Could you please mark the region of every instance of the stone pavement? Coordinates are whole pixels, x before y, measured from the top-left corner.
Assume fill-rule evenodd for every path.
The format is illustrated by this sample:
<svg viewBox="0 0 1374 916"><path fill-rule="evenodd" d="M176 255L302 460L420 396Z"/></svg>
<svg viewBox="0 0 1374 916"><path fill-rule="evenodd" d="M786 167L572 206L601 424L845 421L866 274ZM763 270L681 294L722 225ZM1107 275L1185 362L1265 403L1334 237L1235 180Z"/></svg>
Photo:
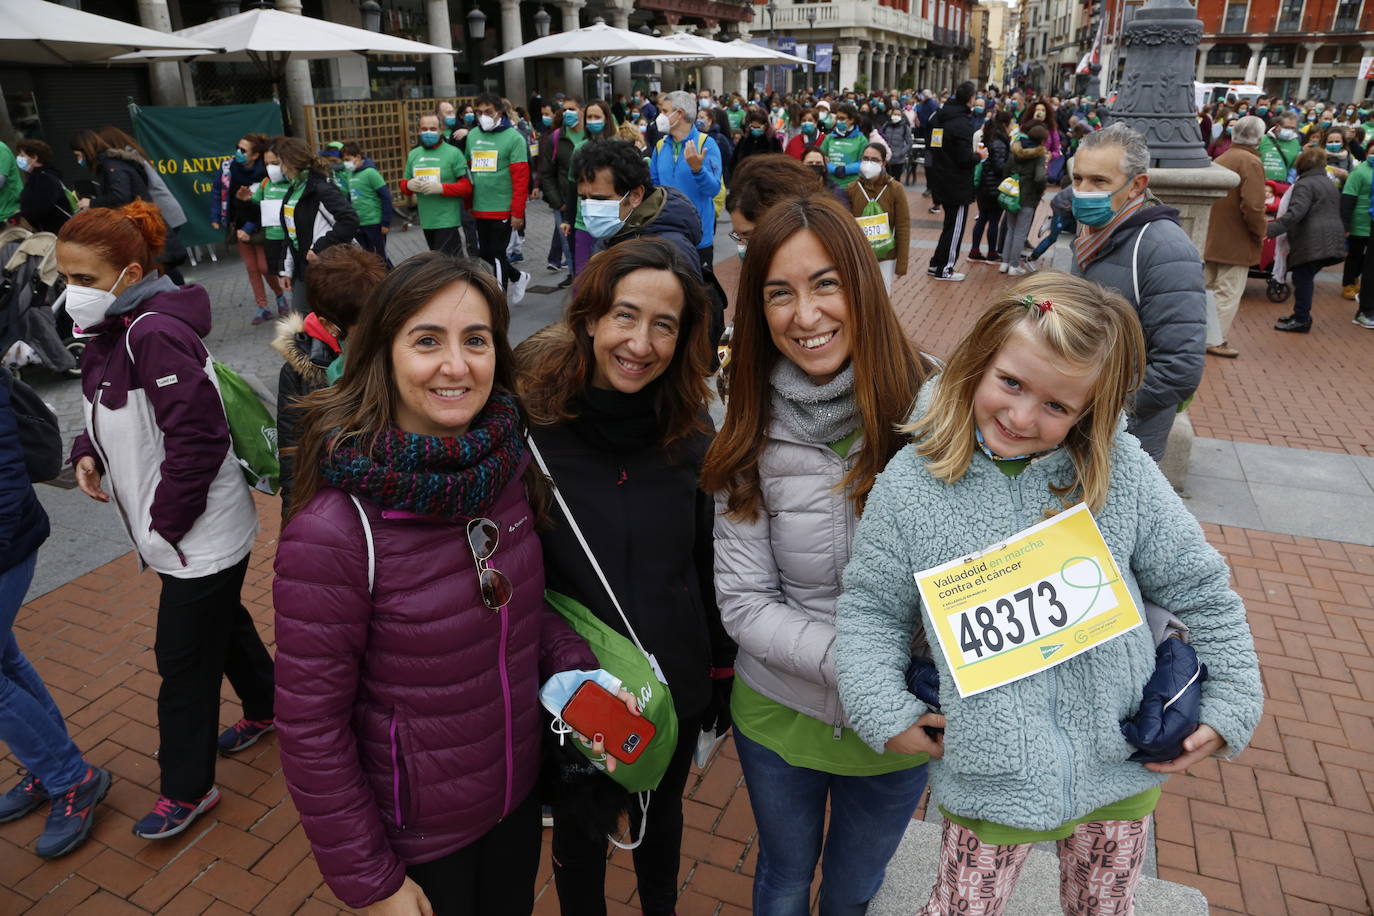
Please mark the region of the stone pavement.
<svg viewBox="0 0 1374 916"><path fill-rule="evenodd" d="M1354 306L1341 299L1334 270L1320 275L1312 335L1280 335L1268 327L1286 308L1264 300L1262 281L1251 282L1232 339L1243 355L1236 361L1211 360L1191 414L1199 435L1187 495L1210 540L1227 558L1246 603L1263 667L1267 711L1251 747L1234 762L1211 761L1167 783L1157 818L1158 877L1202 890L1215 914L1369 916L1374 882L1374 551L1348 515L1369 515L1357 487L1374 483L1365 463L1374 453L1374 420L1367 405L1374 336L1348 323ZM128 832L156 796L155 670L151 650L157 593L157 578L140 574L107 518L75 491L39 487L59 529L40 554L60 558L15 624L20 643L52 689L80 746L117 776L90 843L65 859L44 864L30 852L42 822L36 815L0 829L0 913L338 913L341 906L322 884L284 788L273 738L218 766L224 801L183 837L147 844ZM706 770L688 781L682 866L684 916L746 913L757 851L753 823L734 748L728 740ZM912 275L898 281L893 299L904 326L925 351L944 355L972 321L976 311L1006 281L991 268L972 263L965 284L937 283L922 272L940 225L914 193ZM265 329L247 329L250 301L240 266L233 259L196 272L214 287L215 306L243 321L220 321L209 341L217 356L274 383L276 366ZM258 496L262 530L244 591L245 601L271 646L271 561L278 525L277 502ZM629 855L616 850L607 869L610 913L638 914ZM50 381L40 387L73 425L71 383ZM557 913L546 844L536 912ZM557 313L557 296L534 300L522 323L537 326ZM731 244L722 243L718 273L731 290L738 268ZM526 261L541 281L544 248L529 242ZM1309 513L1312 491L1340 496ZM1312 529L1295 535L1282 527L1300 515ZM1226 512L1251 514L1232 522L1207 520ZM533 234L550 218L535 205ZM239 709L226 702L221 719L236 720ZM417 247L418 234L392 236ZM1240 485L1255 505L1240 505ZM920 875L899 876L919 889Z"/></svg>

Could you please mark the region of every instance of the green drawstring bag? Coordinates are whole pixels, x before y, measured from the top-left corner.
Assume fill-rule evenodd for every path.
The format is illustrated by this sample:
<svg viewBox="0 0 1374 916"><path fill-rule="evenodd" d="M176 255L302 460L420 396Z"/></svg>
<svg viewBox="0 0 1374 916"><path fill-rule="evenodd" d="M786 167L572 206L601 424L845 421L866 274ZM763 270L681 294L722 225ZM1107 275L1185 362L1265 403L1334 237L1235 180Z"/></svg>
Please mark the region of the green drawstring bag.
<svg viewBox="0 0 1374 916"><path fill-rule="evenodd" d="M895 239L890 217L888 213L879 202L888 187L886 186L878 193L877 197L869 197L866 190L860 182L859 187L867 202L861 214L855 219L873 249L875 256L880 260L891 256L895 249Z"/></svg>
<svg viewBox="0 0 1374 916"><path fill-rule="evenodd" d="M1008 213L1017 213L1021 209L1020 194L1020 182L1018 176L1010 175L1003 179L998 188L998 203Z"/></svg>
<svg viewBox="0 0 1374 916"><path fill-rule="evenodd" d="M656 733L632 765L616 760L615 770L606 774L624 789L636 793L642 816L639 838L628 844L608 835L607 840L621 849L631 850L638 847L644 838L652 792L660 783L677 746L679 725L669 688L658 662L645 648L637 636L532 437L527 437L527 443L541 471L549 481L557 503L624 625L628 638L615 631L582 604L557 592L545 591L546 600L589 645L602 668L621 680L623 688L635 696L642 715L654 725ZM604 771L604 756L594 755L590 744L572 737L574 744L588 760ZM556 732L560 725L569 730L561 720L554 722Z"/></svg>

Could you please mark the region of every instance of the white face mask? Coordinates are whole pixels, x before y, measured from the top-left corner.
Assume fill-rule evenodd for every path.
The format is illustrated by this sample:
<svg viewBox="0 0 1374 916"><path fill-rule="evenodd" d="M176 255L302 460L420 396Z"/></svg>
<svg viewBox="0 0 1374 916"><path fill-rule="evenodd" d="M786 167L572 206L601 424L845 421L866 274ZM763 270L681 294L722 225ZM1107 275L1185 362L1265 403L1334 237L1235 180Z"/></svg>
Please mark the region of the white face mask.
<svg viewBox="0 0 1374 916"><path fill-rule="evenodd" d="M669 115L661 112L657 117L655 123L658 131L665 134L669 132L671 128L671 124Z"/></svg>
<svg viewBox="0 0 1374 916"><path fill-rule="evenodd" d="M126 266L109 290L102 290L97 288L68 284L64 299L65 308L73 323L76 333L86 335L86 329L92 328L100 324L105 318L109 308L113 305L117 298L112 289L118 286L127 271Z"/></svg>
<svg viewBox="0 0 1374 916"><path fill-rule="evenodd" d="M890 115L890 121L895 124L900 122L904 118L899 112L895 112Z"/></svg>
<svg viewBox="0 0 1374 916"><path fill-rule="evenodd" d="M19 169L26 172L30 169L31 161L27 156L20 155L16 157L16 164Z"/></svg>
<svg viewBox="0 0 1374 916"><path fill-rule="evenodd" d="M870 161L861 161L860 166L859 173L861 177L870 180L876 178L882 171L883 166L879 163Z"/></svg>
<svg viewBox="0 0 1374 916"><path fill-rule="evenodd" d="M274 183L282 182L285 178L281 165L273 163L266 166L266 170L270 181Z"/></svg>
<svg viewBox="0 0 1374 916"><path fill-rule="evenodd" d="M489 132L493 130L497 123L496 119L494 117L487 115L481 115L478 120L479 125L484 132Z"/></svg>

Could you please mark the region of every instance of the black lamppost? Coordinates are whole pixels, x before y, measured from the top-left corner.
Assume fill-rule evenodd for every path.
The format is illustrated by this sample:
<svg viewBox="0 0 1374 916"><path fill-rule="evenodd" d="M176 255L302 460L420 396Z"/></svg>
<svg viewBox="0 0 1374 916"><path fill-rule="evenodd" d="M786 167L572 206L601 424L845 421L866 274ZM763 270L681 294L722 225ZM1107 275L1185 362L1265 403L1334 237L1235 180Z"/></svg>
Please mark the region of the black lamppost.
<svg viewBox="0 0 1374 916"><path fill-rule="evenodd" d="M809 52L808 56L813 64L811 75L812 89L816 88L817 82L817 76L814 65L817 59L817 55L814 37L814 30L816 19L816 10L814 6L808 6L806 12L806 18L809 28Z"/></svg>

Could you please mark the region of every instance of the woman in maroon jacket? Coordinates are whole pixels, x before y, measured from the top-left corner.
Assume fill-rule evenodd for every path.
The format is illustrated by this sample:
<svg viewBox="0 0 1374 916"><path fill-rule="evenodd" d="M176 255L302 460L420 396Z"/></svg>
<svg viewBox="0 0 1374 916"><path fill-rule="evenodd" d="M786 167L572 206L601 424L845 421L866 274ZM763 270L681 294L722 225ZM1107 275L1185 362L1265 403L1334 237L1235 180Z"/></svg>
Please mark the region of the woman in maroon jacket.
<svg viewBox="0 0 1374 916"><path fill-rule="evenodd" d="M284 775L324 878L344 904L388 914L529 914L542 839L537 791L542 715L537 694L541 683L560 670L598 668L594 654L543 601L544 577L530 462L514 388L506 302L493 278L441 253L425 253L401 264L370 297L352 339L347 371L337 385L301 400L305 421L296 459L296 491L276 559L277 721Z"/></svg>

